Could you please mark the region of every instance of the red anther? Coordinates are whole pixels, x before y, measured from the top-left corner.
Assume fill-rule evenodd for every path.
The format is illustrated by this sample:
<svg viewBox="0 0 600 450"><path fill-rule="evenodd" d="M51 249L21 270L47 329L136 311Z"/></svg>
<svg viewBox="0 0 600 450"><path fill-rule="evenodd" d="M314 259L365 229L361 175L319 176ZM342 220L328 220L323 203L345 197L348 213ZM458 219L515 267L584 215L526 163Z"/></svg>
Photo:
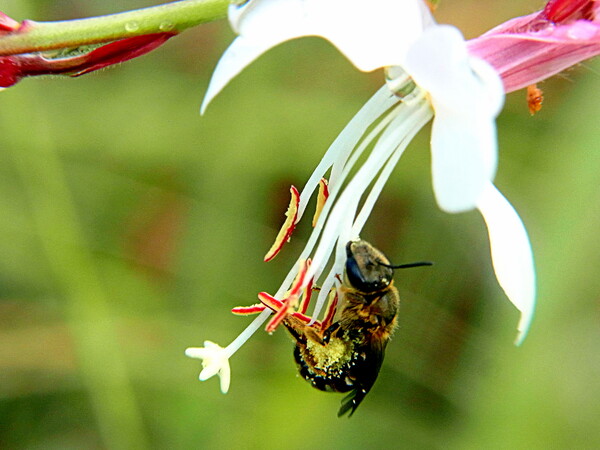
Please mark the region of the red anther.
<svg viewBox="0 0 600 450"><path fill-rule="evenodd" d="M247 315L260 313L265 310L266 306L262 305L251 305L253 306L244 307L240 306L232 308L231 312L234 314L239 315Z"/></svg>
<svg viewBox="0 0 600 450"><path fill-rule="evenodd" d="M291 191L291 197L289 206L285 214L286 218L273 244L265 256L263 261L267 262L273 259L280 251L285 243L290 241L291 235L295 228L298 215L298 209L300 201L300 194L295 186L291 186L290 193Z"/></svg>

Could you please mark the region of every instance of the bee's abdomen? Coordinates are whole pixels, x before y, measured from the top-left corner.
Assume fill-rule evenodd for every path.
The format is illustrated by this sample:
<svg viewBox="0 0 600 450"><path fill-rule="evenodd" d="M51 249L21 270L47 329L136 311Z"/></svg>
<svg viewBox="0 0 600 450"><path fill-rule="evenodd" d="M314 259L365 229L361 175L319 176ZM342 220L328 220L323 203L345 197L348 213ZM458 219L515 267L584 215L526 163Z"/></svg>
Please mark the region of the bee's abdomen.
<svg viewBox="0 0 600 450"><path fill-rule="evenodd" d="M347 392L357 388L357 382L363 370L362 365L364 365L364 356L359 353L352 351L348 357L348 361L342 364L325 365L315 360L315 355L299 345L295 347L294 356L299 368L300 375L314 387L322 391L335 392Z"/></svg>

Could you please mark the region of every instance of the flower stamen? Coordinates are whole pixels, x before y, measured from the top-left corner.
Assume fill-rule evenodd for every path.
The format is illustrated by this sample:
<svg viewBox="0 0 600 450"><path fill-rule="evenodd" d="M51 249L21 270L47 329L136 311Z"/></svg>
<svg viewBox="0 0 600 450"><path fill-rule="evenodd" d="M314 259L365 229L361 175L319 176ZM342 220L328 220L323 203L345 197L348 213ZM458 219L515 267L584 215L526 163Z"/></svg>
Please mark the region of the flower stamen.
<svg viewBox="0 0 600 450"><path fill-rule="evenodd" d="M312 222L312 227L315 227L326 201L329 196L328 182L325 178L321 178L319 182L319 188L316 207Z"/></svg>
<svg viewBox="0 0 600 450"><path fill-rule="evenodd" d="M297 276L288 294L282 302L282 306L280 308L275 314L273 318L269 321L266 327L267 332L271 333L282 323L286 316L298 307L298 302L303 289L305 292L308 283L305 283L306 275L310 264L310 260L305 260L300 262L300 268Z"/></svg>
<svg viewBox="0 0 600 450"><path fill-rule="evenodd" d="M198 348L189 348L185 350L185 355L191 358L201 359L203 368L199 376L199 381L204 381L217 374L220 379L220 388L222 393L227 393L230 385L230 372L229 359L230 355L226 349L211 341L204 341L204 347Z"/></svg>
<svg viewBox="0 0 600 450"><path fill-rule="evenodd" d="M335 314L337 309L338 299L338 294L337 289L332 289L329 294L329 300L327 309L327 313L322 323L321 327L321 331L325 331L332 325Z"/></svg>
<svg viewBox="0 0 600 450"><path fill-rule="evenodd" d="M285 214L286 218L273 244L265 256L263 261L267 262L273 259L281 250L284 244L290 240L292 232L294 231L296 225L298 213L298 208L300 200L300 194L295 186L291 186L290 190L291 194L290 202L287 210Z"/></svg>

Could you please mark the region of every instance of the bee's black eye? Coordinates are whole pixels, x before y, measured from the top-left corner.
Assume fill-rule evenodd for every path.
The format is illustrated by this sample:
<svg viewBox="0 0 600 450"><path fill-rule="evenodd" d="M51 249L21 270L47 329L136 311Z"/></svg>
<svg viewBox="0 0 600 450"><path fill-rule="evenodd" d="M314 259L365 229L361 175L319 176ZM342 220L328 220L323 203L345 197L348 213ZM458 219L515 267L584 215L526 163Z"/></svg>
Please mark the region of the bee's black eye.
<svg viewBox="0 0 600 450"><path fill-rule="evenodd" d="M362 286L366 283L356 261L352 255L351 257L347 258L346 263L346 275L351 286L363 291Z"/></svg>
<svg viewBox="0 0 600 450"><path fill-rule="evenodd" d="M347 279L351 286L360 291L366 293L372 293L380 290L388 286L391 280L391 274L387 273L392 271L370 261L365 264L360 265L351 253L346 260L346 273Z"/></svg>

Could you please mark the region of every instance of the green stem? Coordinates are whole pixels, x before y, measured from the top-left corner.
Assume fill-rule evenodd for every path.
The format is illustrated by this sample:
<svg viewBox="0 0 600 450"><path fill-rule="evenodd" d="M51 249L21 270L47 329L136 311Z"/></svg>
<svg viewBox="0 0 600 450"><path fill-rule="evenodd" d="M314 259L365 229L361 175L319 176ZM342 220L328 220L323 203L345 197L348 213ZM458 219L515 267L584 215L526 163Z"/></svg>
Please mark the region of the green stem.
<svg viewBox="0 0 600 450"><path fill-rule="evenodd" d="M162 5L121 13L84 19L52 22L42 22L26 21L24 30L8 34L0 38L0 56L79 46L112 41L124 38L155 33L168 32L179 32L194 26L226 17L229 0L183 0Z"/></svg>

